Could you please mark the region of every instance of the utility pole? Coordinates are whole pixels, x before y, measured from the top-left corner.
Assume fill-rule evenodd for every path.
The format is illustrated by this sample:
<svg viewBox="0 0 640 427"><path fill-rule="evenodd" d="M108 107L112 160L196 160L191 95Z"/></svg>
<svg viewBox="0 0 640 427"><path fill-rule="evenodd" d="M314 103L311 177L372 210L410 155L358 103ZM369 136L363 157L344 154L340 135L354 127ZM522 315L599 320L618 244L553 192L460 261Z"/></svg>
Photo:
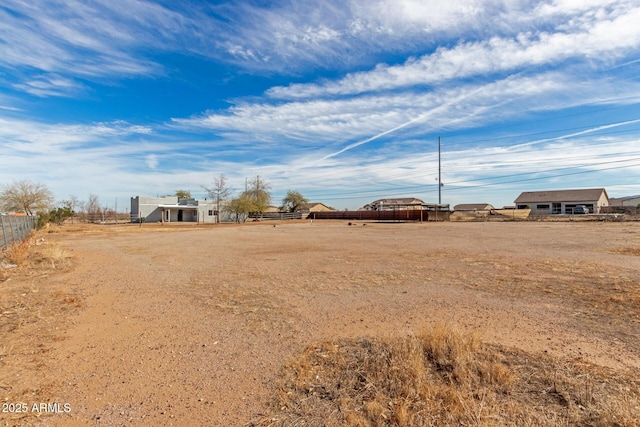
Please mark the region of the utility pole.
<svg viewBox="0 0 640 427"><path fill-rule="evenodd" d="M441 190L442 186L441 177L441 139L439 135L438 140L438 185L439 195L438 204L441 204Z"/></svg>

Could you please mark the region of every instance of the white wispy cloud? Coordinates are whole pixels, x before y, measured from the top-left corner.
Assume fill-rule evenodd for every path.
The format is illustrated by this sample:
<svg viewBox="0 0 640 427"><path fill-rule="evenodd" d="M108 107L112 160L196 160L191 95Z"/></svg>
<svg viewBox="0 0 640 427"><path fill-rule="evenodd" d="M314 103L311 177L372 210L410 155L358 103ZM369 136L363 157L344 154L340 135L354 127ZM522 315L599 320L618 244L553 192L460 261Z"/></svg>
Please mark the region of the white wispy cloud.
<svg viewBox="0 0 640 427"><path fill-rule="evenodd" d="M173 119L174 123L188 127L193 126L216 131L230 136L234 134L251 135L251 140L263 145L273 140L286 144L323 148L330 150L326 154L346 151L343 144L348 143L348 149L401 130L403 139L415 133L466 128L503 120L522 114L526 111L560 109L583 103L612 102L609 93L637 93L638 83L624 82L625 89L621 91L621 86L605 80L598 80L577 82L559 73L552 72L531 77L525 76L514 76L487 84L460 84L454 88L447 87L424 92L412 91L329 100L293 101L279 104L247 103L232 107L228 110L188 119ZM500 108L507 104L510 108Z"/></svg>
<svg viewBox="0 0 640 427"><path fill-rule="evenodd" d="M85 90L85 86L75 80L67 78L54 74L47 74L22 83L17 83L13 85L13 87L36 96L42 97L53 96L60 96L71 97Z"/></svg>
<svg viewBox="0 0 640 427"><path fill-rule="evenodd" d="M616 10L582 25L570 32L564 30L555 32L521 33L511 38L497 37L474 42L462 42L452 48L439 48L434 53L411 59L400 65L391 66L380 64L374 70L350 74L340 80L322 83L295 84L284 87L275 87L268 90L267 95L277 98L301 98L340 95L348 95L366 92L397 89L420 85L431 85L474 76L518 71L541 65L555 65L571 58L591 59L606 62L624 57L630 52L634 52L640 45L640 6L627 10L623 14Z"/></svg>
<svg viewBox="0 0 640 427"><path fill-rule="evenodd" d="M148 49L159 51L180 49L179 35L183 26L189 27L191 19L151 2L98 1L90 3L74 0L63 1L51 0L34 3L7 0L0 10L0 66L9 70L21 70L15 75L28 80L14 86L39 96L60 95L66 96L65 87L74 92L79 84L70 81L77 78L88 79L156 74L162 73L162 66L146 56ZM35 78L30 77L30 70L36 70L38 74ZM44 72L53 73L53 77L43 77ZM47 82L47 89L38 88ZM55 84L64 81L65 85Z"/></svg>
<svg viewBox="0 0 640 427"><path fill-rule="evenodd" d="M0 105L0 109L8 111L22 111L22 110L16 107L9 106L5 105Z"/></svg>
<svg viewBox="0 0 640 427"><path fill-rule="evenodd" d="M106 123L97 123L88 125L68 124L48 124L29 120L6 118L0 117L0 148L5 150L33 153L48 153L61 150L86 146L107 140L113 137L123 137L138 134L147 134L152 131L148 126L132 125L122 121Z"/></svg>
<svg viewBox="0 0 640 427"><path fill-rule="evenodd" d="M545 58L536 58L536 53L545 56L554 54L553 49L564 49L563 55L577 48L580 52L585 41L588 49L606 50L608 41L615 45L637 42L636 17L638 6L634 0L604 0L576 2L550 0L535 2L524 0L501 2L486 0L455 0L444 3L440 1L388 0L373 2L365 0L353 0L342 3L324 1L314 2L279 2L267 9L243 4L225 13L236 24L231 32L222 25L216 46L227 46L226 50L234 55L237 64L255 70L265 69L281 72L299 72L309 67L335 69L346 69L360 64L369 65L376 55L384 52L411 55L419 52L432 51L441 44L474 47L479 55L492 47L483 44L494 38L497 42L510 43L516 49L532 47L528 60L537 63ZM515 58L495 58L526 65L519 51Z"/></svg>
<svg viewBox="0 0 640 427"><path fill-rule="evenodd" d="M508 3L485 0L448 1L385 0L378 2L355 0L337 4L331 1L309 2L282 1L265 7L242 2L212 6L188 4L170 8L148 1L131 2L119 0L93 2L48 0L36 4L7 0L0 15L0 65L12 69L31 69L54 74L67 80L163 74L163 67L154 58L157 53L179 52L212 58L225 63L231 63L253 71L299 73L311 68L346 69L361 64L369 67L377 54L387 52L413 54L434 49L441 43L454 46L412 59L400 66L382 65L372 71L352 74L335 82L273 88L269 94L280 97L312 96L316 93L351 93L420 84L562 60L577 55L596 57L610 53L614 59L620 55L616 48L638 46L638 6L634 0L574 2L555 1L533 2L518 0ZM27 73L26 80L17 84L18 89L31 89L38 80ZM64 88L59 86L51 94L60 94Z"/></svg>
<svg viewBox="0 0 640 427"><path fill-rule="evenodd" d="M154 154L150 154L146 156L145 161L146 164L148 168L153 169L157 169L159 162L158 157Z"/></svg>

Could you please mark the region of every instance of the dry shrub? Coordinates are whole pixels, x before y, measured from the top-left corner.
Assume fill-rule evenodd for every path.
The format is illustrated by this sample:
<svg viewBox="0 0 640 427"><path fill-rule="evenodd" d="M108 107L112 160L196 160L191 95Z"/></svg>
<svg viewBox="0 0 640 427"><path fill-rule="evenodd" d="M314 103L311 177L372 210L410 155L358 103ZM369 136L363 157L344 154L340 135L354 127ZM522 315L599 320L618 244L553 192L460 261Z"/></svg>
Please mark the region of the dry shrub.
<svg viewBox="0 0 640 427"><path fill-rule="evenodd" d="M56 244L47 243L38 248L38 253L41 257L43 262L50 265L54 269L64 269L70 266L70 256L63 248Z"/></svg>
<svg viewBox="0 0 640 427"><path fill-rule="evenodd" d="M631 375L611 380L610 374L583 364L568 364L564 367L556 360L544 355L534 355L482 343L477 333L464 333L444 325L436 325L420 335L385 339L368 338L321 343L309 347L287 367L284 378L266 415L248 425L275 426L303 425L312 426L338 425L355 426L446 426L559 425L630 426L639 423L640 406L639 381Z"/></svg>
<svg viewBox="0 0 640 427"><path fill-rule="evenodd" d="M26 238L21 241L14 242L4 249L2 256L3 263L13 264L33 274L41 274L43 270L64 270L71 266L69 254L61 247L55 243L47 241L44 237L45 233L43 230L33 232ZM0 280L3 280L3 276L9 275L0 268Z"/></svg>
<svg viewBox="0 0 640 427"><path fill-rule="evenodd" d="M27 238L20 241L15 241L10 244L4 249L2 257L5 261L11 264L20 265L24 263L28 258L33 242L31 238Z"/></svg>

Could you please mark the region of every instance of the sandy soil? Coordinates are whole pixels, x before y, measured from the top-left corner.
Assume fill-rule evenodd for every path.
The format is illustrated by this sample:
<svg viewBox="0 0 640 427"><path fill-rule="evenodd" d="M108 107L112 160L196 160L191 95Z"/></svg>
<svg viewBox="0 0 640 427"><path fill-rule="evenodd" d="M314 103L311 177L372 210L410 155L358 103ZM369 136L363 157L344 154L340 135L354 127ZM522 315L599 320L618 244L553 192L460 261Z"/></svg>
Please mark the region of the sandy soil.
<svg viewBox="0 0 640 427"><path fill-rule="evenodd" d="M0 281L0 403L25 405L27 411L0 413L0 425L102 426L137 425L243 425L263 412L286 363L310 343L330 339L367 336L408 335L440 320L462 328L481 329L484 341L557 356L564 360L583 360L618 372L640 370L640 223L441 223L404 224L313 222L195 227L122 226L69 227L47 235L47 241L61 245L71 256L72 267L63 272L52 271L38 275L17 272Z"/></svg>

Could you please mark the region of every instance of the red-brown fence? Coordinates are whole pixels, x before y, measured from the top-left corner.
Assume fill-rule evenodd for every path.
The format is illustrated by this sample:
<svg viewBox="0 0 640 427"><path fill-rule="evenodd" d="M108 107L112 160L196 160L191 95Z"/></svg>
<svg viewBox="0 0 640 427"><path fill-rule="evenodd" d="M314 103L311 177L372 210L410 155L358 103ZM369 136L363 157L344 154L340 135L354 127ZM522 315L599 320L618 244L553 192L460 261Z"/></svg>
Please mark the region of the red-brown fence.
<svg viewBox="0 0 640 427"><path fill-rule="evenodd" d="M450 211L411 210L382 210L380 211L341 211L313 212L309 214L308 219L317 219L319 220L326 219L376 221L395 221L399 222L406 221L449 221Z"/></svg>

